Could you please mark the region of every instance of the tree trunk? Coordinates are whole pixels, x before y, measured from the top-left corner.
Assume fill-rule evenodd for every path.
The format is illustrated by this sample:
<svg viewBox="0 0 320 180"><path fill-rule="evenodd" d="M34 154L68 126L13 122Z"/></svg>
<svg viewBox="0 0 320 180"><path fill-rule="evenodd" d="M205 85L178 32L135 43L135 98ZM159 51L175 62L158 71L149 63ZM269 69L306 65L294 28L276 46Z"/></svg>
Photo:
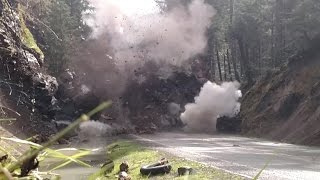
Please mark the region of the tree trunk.
<svg viewBox="0 0 320 180"><path fill-rule="evenodd" d="M225 53L223 57L224 67L224 80L227 81L227 74L226 61L226 57Z"/></svg>
<svg viewBox="0 0 320 180"><path fill-rule="evenodd" d="M221 67L219 53L218 49L216 47L217 64L218 64L219 77L221 82L223 81L222 78Z"/></svg>
<svg viewBox="0 0 320 180"><path fill-rule="evenodd" d="M262 64L261 66L262 60L262 54L261 56L262 52L262 39L259 40L258 55L258 59L259 73L260 77L262 74Z"/></svg>
<svg viewBox="0 0 320 180"><path fill-rule="evenodd" d="M231 65L230 58L229 49L227 49L227 58L228 68L230 81L234 81L233 80L231 69Z"/></svg>
<svg viewBox="0 0 320 180"><path fill-rule="evenodd" d="M214 55L215 57L214 48L215 48L214 45L214 39L213 35L211 35L208 40L208 44L207 57L208 67L209 65L209 70L208 74L209 78L208 79L212 81L214 81L215 77L215 62Z"/></svg>
<svg viewBox="0 0 320 180"><path fill-rule="evenodd" d="M233 67L235 78L238 82L240 82L240 78L238 73L236 60L237 54L235 45L236 43L232 36L229 41L229 45L231 50L231 58L233 66ZM230 25L229 29L231 32L231 29L233 25L234 7L234 0L230 0L229 9L230 7ZM229 72L231 80L232 80L231 65L230 59L229 50L227 50L228 61L229 67Z"/></svg>
<svg viewBox="0 0 320 180"><path fill-rule="evenodd" d="M276 66L276 57L275 53L276 55L275 50L275 32L274 17L274 12L272 16L272 20L271 35L271 59L273 68L277 67Z"/></svg>
<svg viewBox="0 0 320 180"><path fill-rule="evenodd" d="M214 80L215 74L215 70L214 66L215 68L214 58L214 54L212 55L208 55L209 64L208 64L210 69L209 70L209 75L208 73L209 78L208 79L212 81Z"/></svg>
<svg viewBox="0 0 320 180"><path fill-rule="evenodd" d="M284 35L283 30L284 32L283 21L283 17L284 1L282 0L276 0L275 9L275 56L276 66L278 67L281 63L283 59L284 41Z"/></svg>
<svg viewBox="0 0 320 180"><path fill-rule="evenodd" d="M238 64L237 66L238 62L237 64L238 60L237 62L238 58L237 59L238 55L238 54L236 46L236 42L234 42L233 46L233 50L231 56L232 54L232 58L234 70L235 77L238 82L241 82L241 80L238 69Z"/></svg>
<svg viewBox="0 0 320 180"><path fill-rule="evenodd" d="M247 55L246 57L247 52L246 52L247 50L245 49L246 45L245 45L243 40L242 37L238 37L238 42L240 51L240 55L241 61L243 65L243 71L246 77L248 84L248 85L252 85L253 84L253 80L251 72L251 69L249 63Z"/></svg>
<svg viewBox="0 0 320 180"><path fill-rule="evenodd" d="M229 6L230 10L230 25L234 24L233 23L233 19L234 9L234 0L230 0L230 8Z"/></svg>

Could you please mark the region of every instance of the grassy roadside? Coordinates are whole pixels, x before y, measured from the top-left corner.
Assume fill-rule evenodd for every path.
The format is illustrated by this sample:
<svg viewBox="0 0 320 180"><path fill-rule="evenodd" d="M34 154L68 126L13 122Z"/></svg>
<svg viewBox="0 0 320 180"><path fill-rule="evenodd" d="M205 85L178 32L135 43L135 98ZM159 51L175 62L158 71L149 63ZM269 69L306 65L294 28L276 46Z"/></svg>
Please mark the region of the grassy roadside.
<svg viewBox="0 0 320 180"><path fill-rule="evenodd" d="M170 174L159 176L150 177L150 179L163 180L161 179L188 180L212 180L216 179L222 180L226 180L230 179L234 180L246 179L240 176L231 174L223 171L208 167L199 163L193 162L169 155L165 153L152 150L143 147L131 141L118 141L108 146L108 157L114 161L115 168L112 172L106 175L101 171L91 176L91 179L103 180L112 179L116 179L116 175L118 174L120 162L127 161L129 164L129 173L130 177L134 180L145 179L149 179L145 176L140 175L140 166L152 163L157 161L163 157L167 158L171 164L173 169ZM196 174L182 177L177 177L177 168L182 166L189 166L196 170Z"/></svg>
<svg viewBox="0 0 320 180"><path fill-rule="evenodd" d="M42 145L34 143L28 140L23 140L15 137L7 138L9 137L0 137L0 180L27 179L60 179L60 175L51 173L51 171L64 167L69 164L73 162L86 167L92 167L92 166L78 159L80 158L89 154L90 154L90 150L79 149L78 153L71 156L66 155L60 152L64 149L56 150L49 148L71 131L75 129L81 123L90 120L90 117L99 112L105 109L111 105L111 101L107 101L109 102L104 102L88 113L81 116L70 124L70 125L53 136L46 142ZM40 172L36 170L39 166L40 162L44 160L49 157L63 160L61 165L60 163L51 170L47 172ZM29 147L28 150L22 151L17 151L17 150L21 145ZM3 135L7 135L6 131L1 128L0 129L1 136ZM18 152L16 156L13 154L13 150ZM7 141L11 143L5 143L5 144L1 141ZM2 132L6 132L3 134L1 132Z"/></svg>

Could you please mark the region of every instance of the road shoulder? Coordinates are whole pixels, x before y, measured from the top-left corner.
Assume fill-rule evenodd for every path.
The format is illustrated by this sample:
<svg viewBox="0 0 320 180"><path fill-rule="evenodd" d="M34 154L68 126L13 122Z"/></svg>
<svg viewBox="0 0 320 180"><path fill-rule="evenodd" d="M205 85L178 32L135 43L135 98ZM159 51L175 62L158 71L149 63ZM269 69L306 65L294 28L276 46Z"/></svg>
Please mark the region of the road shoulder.
<svg viewBox="0 0 320 180"><path fill-rule="evenodd" d="M165 175L153 177L148 178L154 179L172 179L181 180L187 178L185 177L178 177L177 168L184 166L188 166L194 168L196 173L187 177L188 179L195 179L193 180L202 179L206 179L210 180L215 179L233 179L237 180L246 179L246 178L226 172L222 170L216 169L206 165L175 156L169 153L148 148L138 142L131 140L120 140L108 146L108 157L113 160L115 165L115 169L110 173L106 176L100 173L99 179L109 179L116 176L119 170L118 168L120 164L124 161L128 162L130 167L129 170L129 174L132 179L144 179L149 177L142 176L140 173L140 166L150 164L158 161L164 157L168 159L172 166L172 169L170 173Z"/></svg>

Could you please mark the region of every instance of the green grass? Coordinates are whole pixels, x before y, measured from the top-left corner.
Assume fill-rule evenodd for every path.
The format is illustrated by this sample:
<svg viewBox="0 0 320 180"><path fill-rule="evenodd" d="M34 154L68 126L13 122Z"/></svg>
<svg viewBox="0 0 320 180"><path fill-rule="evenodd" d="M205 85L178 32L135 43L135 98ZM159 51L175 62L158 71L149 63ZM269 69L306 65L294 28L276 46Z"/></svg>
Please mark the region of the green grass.
<svg viewBox="0 0 320 180"><path fill-rule="evenodd" d="M94 180L94 179L98 180L117 179L115 178L119 171L119 166L123 161L127 161L129 164L129 173L130 177L134 180L145 179L149 178L140 174L140 167L160 160L161 158L166 157L171 164L173 169L170 174L158 176L149 177L151 179L159 179L190 180L204 180L208 179L212 180L217 179L226 180L230 179L235 180L245 179L245 178L235 175L203 165L202 164L172 156L168 154L145 148L131 141L119 141L108 146L108 150L107 154L108 158L114 161L115 169L110 173L105 175L102 171L95 173L97 174L92 175L90 179ZM193 175L185 176L181 177L177 177L177 168L182 166L190 166L197 172Z"/></svg>
<svg viewBox="0 0 320 180"><path fill-rule="evenodd" d="M62 153L63 149L54 150L49 148L54 144L60 139L73 130L82 122L90 120L90 117L99 112L111 106L111 101L103 103L88 113L83 115L76 120L67 127L53 136L46 142L42 145L31 142L31 141L14 138L0 137L0 157L4 155L8 155L9 160L4 162L0 162L0 180L13 179L18 176L23 168L25 162L33 161L36 156L40 163L45 159L49 157L57 159L62 160L60 163L53 167L52 171L57 169L62 168L71 163L76 163L83 166L87 167L91 167L90 165L78 159L80 158L89 154L90 154L90 150L79 149L76 153L71 156L66 155ZM23 145L30 146L30 149L26 151L17 157L13 157L11 151L16 149L6 147L2 147L4 143L1 143L3 141L13 142L15 146ZM22 178L41 179L43 178L40 176L49 176L53 178L59 178L59 175L48 172L43 172L31 171Z"/></svg>

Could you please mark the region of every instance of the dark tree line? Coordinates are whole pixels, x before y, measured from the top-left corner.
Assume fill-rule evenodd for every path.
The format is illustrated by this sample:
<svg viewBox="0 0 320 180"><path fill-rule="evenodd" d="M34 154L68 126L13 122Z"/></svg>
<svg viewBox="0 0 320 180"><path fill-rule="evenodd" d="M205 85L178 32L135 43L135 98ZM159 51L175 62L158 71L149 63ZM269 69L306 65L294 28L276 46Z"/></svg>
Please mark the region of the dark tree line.
<svg viewBox="0 0 320 180"><path fill-rule="evenodd" d="M45 55L45 65L51 74L58 75L68 67L71 57L79 52L81 47L80 45L90 32L89 27L84 24L82 18L83 12L90 8L86 0L32 0L28 1L18 0L22 11L24 11L25 18L32 33L37 38L37 43Z"/></svg>
<svg viewBox="0 0 320 180"><path fill-rule="evenodd" d="M208 44L207 57L206 59L212 66L210 74L217 75L210 78L215 80L226 81L234 79L252 84L254 80L268 71L278 69L286 63L288 58L292 56L299 51L303 50L309 43L313 39L320 33L320 1L314 0L236 0L207 0L207 2L213 5L217 11L217 15L214 17L212 28L209 29L208 34L209 39Z"/></svg>
<svg viewBox="0 0 320 180"><path fill-rule="evenodd" d="M268 71L277 69L284 65L289 57L306 47L312 39L316 37L320 32L320 0L209 0L205 1L212 5L217 11L212 24L207 33L208 43L204 58L207 69L207 77L212 80L226 81L231 80L244 81L252 84L254 80ZM39 46L45 55L45 64L53 74L58 74L66 68L72 55L80 51L81 46L78 45L84 40L91 30L82 22L82 13L90 8L85 0L37 0L25 1L19 0L23 10L26 11L27 20L29 27L35 27L36 29L30 28L38 42ZM165 11L179 4L187 5L192 0L156 0Z"/></svg>

